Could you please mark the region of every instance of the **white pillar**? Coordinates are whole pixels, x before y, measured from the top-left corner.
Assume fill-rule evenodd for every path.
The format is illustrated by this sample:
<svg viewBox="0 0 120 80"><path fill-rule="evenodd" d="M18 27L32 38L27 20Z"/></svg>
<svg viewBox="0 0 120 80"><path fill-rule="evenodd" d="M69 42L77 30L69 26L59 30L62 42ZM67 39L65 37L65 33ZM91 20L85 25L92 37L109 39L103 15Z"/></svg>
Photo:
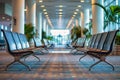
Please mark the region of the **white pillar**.
<svg viewBox="0 0 120 80"><path fill-rule="evenodd" d="M42 13L41 12L37 12L37 27L36 27L39 34L39 36L38 36L40 39L41 41L42 37Z"/></svg>
<svg viewBox="0 0 120 80"><path fill-rule="evenodd" d="M23 0L12 0L13 4L12 3L13 9L13 31L21 33L24 33L24 7L25 1Z"/></svg>
<svg viewBox="0 0 120 80"><path fill-rule="evenodd" d="M84 24L84 16L83 12L80 13L81 19L81 36L83 36L83 32Z"/></svg>
<svg viewBox="0 0 120 80"><path fill-rule="evenodd" d="M48 36L49 35L48 32L48 27L49 27L47 23L46 28L46 35Z"/></svg>
<svg viewBox="0 0 120 80"><path fill-rule="evenodd" d="M42 25L43 27L42 18L42 13L39 13L39 18L40 20L39 24L40 22L39 27L40 25L39 30L40 39L42 39Z"/></svg>
<svg viewBox="0 0 120 80"><path fill-rule="evenodd" d="M35 28L36 26L36 4L35 0L27 0L27 8L26 21L27 24L32 23Z"/></svg>
<svg viewBox="0 0 120 80"><path fill-rule="evenodd" d="M78 22L81 27L81 17L79 17L79 22Z"/></svg>
<svg viewBox="0 0 120 80"><path fill-rule="evenodd" d="M85 9L84 12L84 18L83 21L84 19L84 24L83 24L85 29L86 27L88 30L89 26L86 24L88 24L90 20L88 19L90 19L89 12L90 14L89 9Z"/></svg>
<svg viewBox="0 0 120 80"><path fill-rule="evenodd" d="M44 19L44 20L43 24L44 23L43 25L43 29L46 33L46 28L47 22L46 24L46 19Z"/></svg>
<svg viewBox="0 0 120 80"><path fill-rule="evenodd" d="M83 30L85 28L87 28L88 30L89 26L87 25L89 22L89 9L84 9L82 13L81 11L81 29L82 27L81 31L82 33L81 33L83 37Z"/></svg>
<svg viewBox="0 0 120 80"><path fill-rule="evenodd" d="M93 26L92 24L93 31L93 35L94 34L98 33L103 32L104 20L104 13L102 8L96 5L92 5L92 22ZM92 4L97 3L104 5L103 4L104 0L92 0Z"/></svg>

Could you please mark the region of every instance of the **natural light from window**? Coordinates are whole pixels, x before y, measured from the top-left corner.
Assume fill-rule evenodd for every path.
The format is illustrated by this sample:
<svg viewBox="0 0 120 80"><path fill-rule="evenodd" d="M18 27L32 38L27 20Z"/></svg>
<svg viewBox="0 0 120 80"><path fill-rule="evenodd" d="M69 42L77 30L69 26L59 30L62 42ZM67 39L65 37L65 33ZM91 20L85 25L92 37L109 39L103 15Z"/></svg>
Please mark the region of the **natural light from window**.
<svg viewBox="0 0 120 80"><path fill-rule="evenodd" d="M69 34L70 33L69 30L51 30L51 34L54 36L60 35L64 36Z"/></svg>

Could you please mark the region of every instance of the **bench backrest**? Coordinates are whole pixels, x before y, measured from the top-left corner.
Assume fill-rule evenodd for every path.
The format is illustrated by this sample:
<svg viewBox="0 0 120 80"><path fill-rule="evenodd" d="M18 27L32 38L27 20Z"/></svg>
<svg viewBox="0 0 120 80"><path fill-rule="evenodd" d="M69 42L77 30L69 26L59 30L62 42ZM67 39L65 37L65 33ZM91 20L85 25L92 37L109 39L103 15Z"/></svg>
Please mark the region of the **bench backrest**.
<svg viewBox="0 0 120 80"><path fill-rule="evenodd" d="M93 46L93 48L97 48L101 38L102 34L103 33L99 33L98 35L97 33L97 36Z"/></svg>
<svg viewBox="0 0 120 80"><path fill-rule="evenodd" d="M29 42L28 41L25 35L26 34L21 34L21 36L23 39L26 46L26 48L30 48Z"/></svg>
<svg viewBox="0 0 120 80"><path fill-rule="evenodd" d="M97 37L97 35L93 35L92 44L91 42L90 48L93 48Z"/></svg>
<svg viewBox="0 0 120 80"><path fill-rule="evenodd" d="M103 50L107 50L109 54L112 50L113 46L113 45L116 35L118 31L119 30L114 30L116 31L109 31L104 44L103 47L102 51Z"/></svg>
<svg viewBox="0 0 120 80"><path fill-rule="evenodd" d="M78 46L84 47L86 39L86 37L80 37L82 38L78 38L77 43Z"/></svg>
<svg viewBox="0 0 120 80"><path fill-rule="evenodd" d="M35 47L39 47L43 45L42 44L39 38L35 37L33 38L35 46Z"/></svg>
<svg viewBox="0 0 120 80"><path fill-rule="evenodd" d="M88 47L89 49L93 41L94 36L93 34L89 40L88 45Z"/></svg>
<svg viewBox="0 0 120 80"><path fill-rule="evenodd" d="M23 49L20 41L18 35L18 33L14 32L12 32L12 35L16 45L17 49L19 50Z"/></svg>
<svg viewBox="0 0 120 80"><path fill-rule="evenodd" d="M6 42L8 51L11 52L15 50L17 50L15 42L12 36L11 31L7 31L3 30L2 29L4 37Z"/></svg>
<svg viewBox="0 0 120 80"><path fill-rule="evenodd" d="M108 32L103 32L105 33L100 33L102 34L101 37L101 38L97 47L97 49L102 49L105 42L106 38L108 34Z"/></svg>
<svg viewBox="0 0 120 80"><path fill-rule="evenodd" d="M24 40L22 36L22 34L18 34L19 39L21 43L23 49L26 49L26 45Z"/></svg>

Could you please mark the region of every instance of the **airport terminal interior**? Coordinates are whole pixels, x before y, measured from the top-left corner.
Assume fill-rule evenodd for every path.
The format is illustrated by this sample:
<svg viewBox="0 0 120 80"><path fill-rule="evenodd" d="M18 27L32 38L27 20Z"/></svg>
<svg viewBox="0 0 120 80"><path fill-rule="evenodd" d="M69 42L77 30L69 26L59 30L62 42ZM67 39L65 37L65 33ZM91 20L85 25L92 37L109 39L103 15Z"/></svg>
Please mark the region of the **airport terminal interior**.
<svg viewBox="0 0 120 80"><path fill-rule="evenodd" d="M120 0L0 0L0 80L120 80L120 22Z"/></svg>

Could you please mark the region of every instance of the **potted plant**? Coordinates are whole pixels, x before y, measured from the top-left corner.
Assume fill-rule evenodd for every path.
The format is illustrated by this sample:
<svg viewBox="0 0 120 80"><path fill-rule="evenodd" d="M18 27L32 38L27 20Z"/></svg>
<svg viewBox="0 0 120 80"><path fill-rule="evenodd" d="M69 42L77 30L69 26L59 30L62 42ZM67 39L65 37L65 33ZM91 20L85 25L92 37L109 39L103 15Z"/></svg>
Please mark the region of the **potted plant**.
<svg viewBox="0 0 120 80"><path fill-rule="evenodd" d="M112 5L109 7L108 8L98 3L94 3L93 5L96 5L100 7L104 10L105 14L104 15L104 29L110 25L111 24L120 24L118 21L119 21L120 15L120 6L116 5Z"/></svg>
<svg viewBox="0 0 120 80"><path fill-rule="evenodd" d="M83 33L86 37L88 40L92 35L90 29L89 30L86 28L84 28L83 31Z"/></svg>
<svg viewBox="0 0 120 80"><path fill-rule="evenodd" d="M34 30L34 26L30 23L29 24L25 24L24 26L24 30L26 31L24 31L29 43L30 43L30 46L33 46L33 43L32 38L33 38L35 34Z"/></svg>
<svg viewBox="0 0 120 80"><path fill-rule="evenodd" d="M71 30L71 36L72 42L76 41L80 36L81 38L81 27L79 26L74 26Z"/></svg>
<svg viewBox="0 0 120 80"><path fill-rule="evenodd" d="M47 36L45 31L42 30L42 40L41 41L44 45L44 43L43 39L50 40L50 41L53 40L53 36L49 36L51 35Z"/></svg>

